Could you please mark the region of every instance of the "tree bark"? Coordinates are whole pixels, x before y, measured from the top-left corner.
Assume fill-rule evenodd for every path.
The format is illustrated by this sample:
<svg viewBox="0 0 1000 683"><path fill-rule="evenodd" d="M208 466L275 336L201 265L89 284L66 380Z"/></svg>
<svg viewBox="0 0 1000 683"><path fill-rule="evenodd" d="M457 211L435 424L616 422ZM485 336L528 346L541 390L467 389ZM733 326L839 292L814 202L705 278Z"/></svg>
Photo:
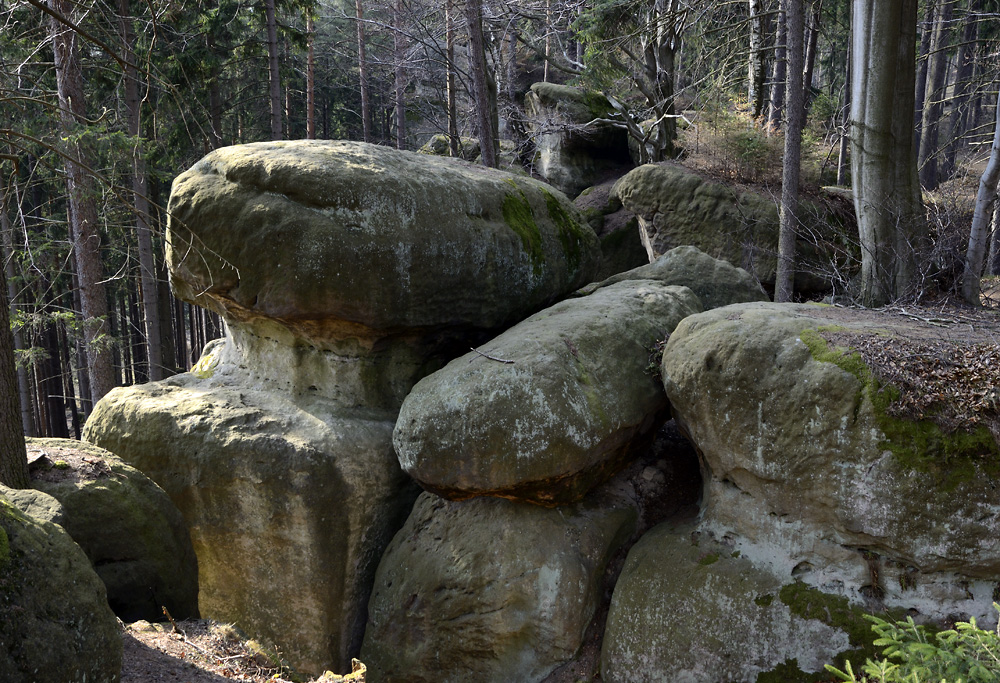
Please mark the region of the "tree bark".
<svg viewBox="0 0 1000 683"><path fill-rule="evenodd" d="M108 307L102 272L98 220L93 181L86 168L91 166L85 145L77 136L79 125L86 122L86 105L81 67L75 41L76 35L57 19L50 18L62 133L65 140L66 167L71 236L74 246L74 255L79 281L79 291L86 344L87 361L92 399L96 402L117 384L108 349ZM72 7L71 0L49 0L49 6L56 14L69 18Z"/></svg>
<svg viewBox="0 0 1000 683"><path fill-rule="evenodd" d="M997 197L1000 178L1000 93L998 93L995 130L990 157L979 184L966 259L966 265L963 278L963 297L967 302L978 306L980 302L980 280L982 273L987 231Z"/></svg>
<svg viewBox="0 0 1000 683"><path fill-rule="evenodd" d="M861 302L867 306L880 306L908 294L915 279L917 250L923 246L925 237L911 128L915 73L913 54L916 20L916 0L885 1L853 0L852 25L852 99L851 130L852 184L862 251Z"/></svg>
<svg viewBox="0 0 1000 683"><path fill-rule="evenodd" d="M786 63L786 14L787 0L780 0L780 8L777 20L775 55L771 83L771 93L767 125L770 130L776 130L780 128L784 103L787 64Z"/></svg>
<svg viewBox="0 0 1000 683"><path fill-rule="evenodd" d="M811 94L812 85L815 68L815 63L818 46L818 40L823 2L822 0L815 0L810 25L807 33L808 37L805 50L805 60L803 80L804 95L803 106L807 110L812 99Z"/></svg>
<svg viewBox="0 0 1000 683"><path fill-rule="evenodd" d="M455 65L455 33L454 0L446 0L446 58L447 62L446 89L449 148L450 156L459 157L459 136L457 120L456 82Z"/></svg>
<svg viewBox="0 0 1000 683"><path fill-rule="evenodd" d="M851 54L849 50L846 55L844 94L842 106L843 114L841 121L841 135L838 152L837 185L842 186L847 185L847 170L849 165L848 154L848 146L850 138L851 88L852 77Z"/></svg>
<svg viewBox="0 0 1000 683"><path fill-rule="evenodd" d="M928 58L928 66L926 96L923 106L920 129L920 144L918 148L918 165L920 182L924 188L933 189L938 185L937 161L939 136L939 124L942 114L946 85L947 46L950 41L953 0L943 0L939 3Z"/></svg>
<svg viewBox="0 0 1000 683"><path fill-rule="evenodd" d="M750 33L749 40L748 99L749 110L752 118L757 119L763 114L766 72L765 66L763 5L763 0L749 0Z"/></svg>
<svg viewBox="0 0 1000 683"><path fill-rule="evenodd" d="M282 140L282 113L278 47L276 13L274 0L265 0L265 12L267 36L267 44L269 63L269 75L271 135L271 140Z"/></svg>
<svg viewBox="0 0 1000 683"><path fill-rule="evenodd" d="M370 106L369 75L366 53L366 43L364 23L364 9L362 0L356 0L356 15L360 94L363 137L364 142L372 142L372 120Z"/></svg>
<svg viewBox="0 0 1000 683"><path fill-rule="evenodd" d="M778 256L775 291L775 302L791 301L793 294L798 222L800 168L802 131L805 117L803 48L804 26L804 0L786 0L787 73L786 88L787 101L783 164Z"/></svg>
<svg viewBox="0 0 1000 683"><path fill-rule="evenodd" d="M934 32L934 19L938 0L928 0L921 26L921 37L917 59L918 66L915 85L916 89L915 98L914 123L915 149L920 150L921 121L926 97L927 86L928 62L932 37Z"/></svg>
<svg viewBox="0 0 1000 683"><path fill-rule="evenodd" d="M485 44L483 33L482 0L466 0L466 20L469 36L469 55L475 113L476 130L479 138L483 166L496 168L498 164L499 141L493 112L496 112L496 84L486 59Z"/></svg>
<svg viewBox="0 0 1000 683"><path fill-rule="evenodd" d="M394 53L394 81L395 89L394 93L396 121L396 147L401 150L406 148L406 113L405 98L406 76L406 41L402 31L404 19L404 0L396 0L394 11L394 24L396 29L393 33Z"/></svg>
<svg viewBox="0 0 1000 683"><path fill-rule="evenodd" d="M14 342L10 324L7 294L7 282L4 269L0 268L0 483L13 488L28 488L30 484L27 466L27 459L14 356Z"/></svg>
<svg viewBox="0 0 1000 683"><path fill-rule="evenodd" d="M306 75L307 117L306 135L307 139L316 139L315 113L315 65L314 42L315 35L314 24L314 19L310 10L307 16L307 71Z"/></svg>
<svg viewBox="0 0 1000 683"><path fill-rule="evenodd" d="M981 6L981 0L969 0L964 20L962 40L956 59L956 73L951 121L950 139L940 173L941 177L946 179L952 175L955 169L957 153L969 128L971 98L970 93L974 68L979 22L975 20Z"/></svg>

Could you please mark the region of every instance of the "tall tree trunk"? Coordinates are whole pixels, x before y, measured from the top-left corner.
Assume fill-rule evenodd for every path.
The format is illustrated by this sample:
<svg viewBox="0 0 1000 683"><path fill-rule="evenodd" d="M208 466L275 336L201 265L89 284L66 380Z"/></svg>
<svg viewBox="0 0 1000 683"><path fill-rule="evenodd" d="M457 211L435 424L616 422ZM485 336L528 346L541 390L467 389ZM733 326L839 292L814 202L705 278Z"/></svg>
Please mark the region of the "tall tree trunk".
<svg viewBox="0 0 1000 683"><path fill-rule="evenodd" d="M778 255L775 291L775 302L786 302L792 300L796 257L796 237L798 229L800 164L802 131L805 117L803 48L804 28L804 0L786 0L787 73L786 88L786 124L785 129Z"/></svg>
<svg viewBox="0 0 1000 683"><path fill-rule="evenodd" d="M771 83L771 93L767 125L770 130L776 130L780 127L784 102L787 63L786 65L786 14L787 0L780 0L780 8L777 20L775 53Z"/></svg>
<svg viewBox="0 0 1000 683"><path fill-rule="evenodd" d="M916 274L916 251L923 246L925 237L911 128L915 73L913 54L916 20L916 0L902 0L895 2L872 2L868 0L852 0L852 104L851 127L852 186L859 227L862 255L861 301L865 306L880 306L908 293Z"/></svg>
<svg viewBox="0 0 1000 683"><path fill-rule="evenodd" d="M842 186L847 185L847 170L849 166L848 153L851 109L852 75L851 54L849 50L845 57L846 64L845 69L846 77L842 104L841 135L838 152L837 185Z"/></svg>
<svg viewBox="0 0 1000 683"><path fill-rule="evenodd" d="M3 269L6 280L4 287L9 307L9 315L13 316L17 306L17 291L14 281L16 270L13 258L13 233L7 210L7 190L2 173L0 175L0 236L1 242L0 257L3 261ZM31 402L30 379L26 368L21 365L16 370L18 392L23 432L29 436L38 435L34 425ZM14 352L26 349L22 329L12 330Z"/></svg>
<svg viewBox="0 0 1000 683"><path fill-rule="evenodd" d="M550 78L550 61L552 57L551 48L552 33L554 29L552 18L552 7L551 0L546 0L545 9L546 14L544 51L543 82L549 82Z"/></svg>
<svg viewBox="0 0 1000 683"><path fill-rule="evenodd" d="M265 12L267 36L267 44L269 63L269 75L271 118L271 140L282 140L282 116L278 45L275 0L265 0Z"/></svg>
<svg viewBox="0 0 1000 683"><path fill-rule="evenodd" d="M988 227L997 197L1000 178L1000 93L998 93L995 130L990 157L979 184L966 259L966 265L963 278L963 297L969 304L980 305L980 280L982 273Z"/></svg>
<svg viewBox="0 0 1000 683"><path fill-rule="evenodd" d="M0 268L0 483L13 488L28 488L30 484L27 466L27 459L14 356L14 342L10 324L6 277L4 269Z"/></svg>
<svg viewBox="0 0 1000 683"><path fill-rule="evenodd" d="M923 19L921 23L921 36L917 60L918 65L915 85L916 89L915 96L914 127L915 149L919 150L921 143L921 121L926 99L929 56L935 24L934 19L938 0L927 0Z"/></svg>
<svg viewBox="0 0 1000 683"><path fill-rule="evenodd" d="M404 0L396 0L394 11L394 24L396 29L393 33L394 53L394 93L396 120L396 147L401 150L406 148L406 115L405 98L406 76L406 41L403 33L404 9Z"/></svg>
<svg viewBox="0 0 1000 683"><path fill-rule="evenodd" d="M928 189L935 189L938 183L937 162L939 135L939 124L942 114L946 85L947 46L950 41L953 0L942 0L939 5L931 42L931 51L929 55L926 95L921 118L918 160L919 177L922 186Z"/></svg>
<svg viewBox="0 0 1000 683"><path fill-rule="evenodd" d="M956 59L956 73L951 121L950 139L940 173L945 180L952 175L955 169L957 153L969 128L971 98L970 94L975 60L979 22L975 19L981 8L981 0L969 0L966 14L964 18L962 39Z"/></svg>
<svg viewBox="0 0 1000 683"><path fill-rule="evenodd" d="M307 118L306 135L307 139L316 139L315 113L315 65L314 42L315 35L313 14L310 10L307 16L307 65L306 80Z"/></svg>
<svg viewBox="0 0 1000 683"><path fill-rule="evenodd" d="M163 379L158 308L158 297L150 221L145 162L139 138L140 124L140 105L138 69L135 64L134 39L128 0L119 0L119 18L121 23L122 55L127 64L125 72L125 96L128 132L135 142L132 152L132 175L131 179L139 260L144 332L149 362L149 379L155 381Z"/></svg>
<svg viewBox="0 0 1000 683"><path fill-rule="evenodd" d="M366 55L366 43L364 23L364 13L363 0L356 0L356 14L358 57L360 88L361 112L363 135L364 142L372 142L372 121L370 99L368 62Z"/></svg>
<svg viewBox="0 0 1000 683"><path fill-rule="evenodd" d="M479 139L483 165L494 168L498 165L499 142L494 113L496 109L496 83L487 63L483 30L482 0L466 0L466 20L469 36L469 55L473 92L476 128Z"/></svg>
<svg viewBox="0 0 1000 683"><path fill-rule="evenodd" d="M805 50L805 60L803 80L804 96L803 105L807 110L812 98L811 94L812 84L814 75L820 25L822 13L823 0L815 0L810 25L807 33L808 39Z"/></svg>
<svg viewBox="0 0 1000 683"><path fill-rule="evenodd" d="M216 57L216 48L214 37L211 32L206 32L206 46L212 58L208 87L209 98L210 136L210 142L212 149L218 149L223 145L222 128L222 114L223 108L220 79L221 73L221 64Z"/></svg>
<svg viewBox="0 0 1000 683"><path fill-rule="evenodd" d="M100 239L93 181L85 167L92 167L84 144L75 136L78 126L86 123L86 102L84 94L82 72L75 40L77 35L56 18L49 17L52 38L61 123L64 139L77 140L66 144L66 168L71 234L74 245L74 255L80 285L79 289L87 349L87 359L92 397L95 403L117 384L107 347L108 309L101 264ZM71 0L49 0L49 7L57 14L68 19L73 6Z"/></svg>
<svg viewBox="0 0 1000 683"><path fill-rule="evenodd" d="M764 36L763 0L749 0L750 31L749 42L748 95L749 110L752 118L757 119L762 115L764 105L766 72L765 67Z"/></svg>
<svg viewBox="0 0 1000 683"><path fill-rule="evenodd" d="M459 136L457 120L456 81L455 52L455 33L454 0L447 0L445 9L446 15L446 59L447 63L446 88L449 147L450 156L459 157Z"/></svg>

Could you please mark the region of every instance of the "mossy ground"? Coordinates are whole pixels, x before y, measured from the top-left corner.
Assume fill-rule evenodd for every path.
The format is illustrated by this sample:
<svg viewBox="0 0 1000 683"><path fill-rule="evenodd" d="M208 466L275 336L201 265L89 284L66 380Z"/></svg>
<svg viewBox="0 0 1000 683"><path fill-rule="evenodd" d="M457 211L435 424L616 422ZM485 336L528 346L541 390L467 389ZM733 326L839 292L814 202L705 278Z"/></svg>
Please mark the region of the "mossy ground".
<svg viewBox="0 0 1000 683"><path fill-rule="evenodd" d="M799 335L815 360L834 364L856 377L860 383L858 406L866 399L872 407L877 425L885 437L878 446L890 450L905 467L932 474L946 490L951 490L960 482L971 480L982 467L991 475L1000 474L1000 450L989 429L981 424L972 429L958 429L948 432L932 419L908 419L890 414L890 407L901 398L901 392L896 386L881 382L859 353L853 349L832 345L822 336L822 332L837 332L832 328L804 329Z"/></svg>

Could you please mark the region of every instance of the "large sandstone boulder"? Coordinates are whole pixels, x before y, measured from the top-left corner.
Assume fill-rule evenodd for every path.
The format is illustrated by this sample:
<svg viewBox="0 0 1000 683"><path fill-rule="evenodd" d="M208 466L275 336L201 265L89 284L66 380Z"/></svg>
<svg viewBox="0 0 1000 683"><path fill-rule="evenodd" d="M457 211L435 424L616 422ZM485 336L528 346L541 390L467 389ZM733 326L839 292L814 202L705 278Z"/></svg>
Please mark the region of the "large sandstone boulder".
<svg viewBox="0 0 1000 683"><path fill-rule="evenodd" d="M163 487L183 513L199 560L201 614L237 624L257 637L275 644L293 665L310 674L332 669L348 673L361 645L371 584L379 557L408 512L417 490L400 469L390 438L400 404L415 382L461 351L589 281L600 257L596 237L563 194L541 183L454 160L350 142L276 142L216 150L175 180L171 197L167 259L176 295L222 313L229 333L225 341L210 346L192 372L162 382L114 390L96 406L84 437L120 455Z"/></svg>
<svg viewBox="0 0 1000 683"><path fill-rule="evenodd" d="M108 606L104 586L82 551L62 528L50 522L42 522L24 514L0 497L0 679L6 683L114 683L119 680L122 661L122 643L115 616Z"/></svg>
<svg viewBox="0 0 1000 683"><path fill-rule="evenodd" d="M645 164L631 171L616 182L612 192L638 219L642 240L651 261L676 246L691 245L710 255L730 262L747 270L759 281L772 288L775 279L779 217L775 196L742 189L706 178L675 163ZM803 202L804 228L797 242L799 266L795 276L796 291L804 295L829 291L835 282L843 284L845 266L852 230L850 213L832 205ZM839 265L840 270L831 267L831 263Z"/></svg>
<svg viewBox="0 0 1000 683"><path fill-rule="evenodd" d="M795 580L875 609L885 606L913 609L928 619L960 614L994 624L993 588L1000 577L1000 492L994 482L1000 467L1000 452L986 422L970 416L996 416L994 406L975 392L951 401L920 403L927 398L954 394L955 380L947 379L949 368L962 366L962 348L993 348L989 331L965 331L965 347L941 341L942 329L901 316L816 306L755 303L724 307L686 318L673 332L663 355L663 379L672 407L702 455L707 469L702 529L729 537L734 549L786 582Z"/></svg>
<svg viewBox="0 0 1000 683"><path fill-rule="evenodd" d="M27 439L28 452L42 454L55 466L32 468L32 486L58 500L64 511L63 527L83 550L106 586L109 604L117 616L128 623L142 619L154 621L163 620L163 607L176 619L198 616L198 574L195 554L182 516L165 492L146 476L111 453L87 443L65 439Z"/></svg>
<svg viewBox="0 0 1000 683"><path fill-rule="evenodd" d="M607 683L651 683L661 681L696 683L814 680L825 679L824 665L855 644L852 630L869 626L860 616L847 612L848 619L836 619L841 615L830 609L827 621L839 622L835 626L805 615L789 598L795 594L783 589L783 580L760 568L732 547L698 531L696 525L663 523L647 533L631 549L614 591L602 645L601 680ZM813 678L799 678L787 674L814 673Z"/></svg>
<svg viewBox="0 0 1000 683"><path fill-rule="evenodd" d="M613 115L614 109L603 94L570 86L539 82L533 84L525 97L525 108L529 129L535 141L536 151L534 167L541 177L572 197L615 171L619 173L632 166L628 148L628 135L624 129L596 121Z"/></svg>
<svg viewBox="0 0 1000 683"><path fill-rule="evenodd" d="M666 286L651 280L634 280L604 287L589 296L561 302L531 317L486 344L419 382L403 403L393 440L402 468L428 490L455 499L492 495L547 504L576 501L620 468L634 444L662 422L668 402L656 377L649 372L651 352L682 318L702 309L698 298L687 288Z"/></svg>
<svg viewBox="0 0 1000 683"><path fill-rule="evenodd" d="M629 538L636 524L636 510L621 500L592 502L555 510L491 497L453 503L427 493L421 495L408 521L389 546L379 568L370 607L370 619L362 653L372 682L538 682L576 654L599 602L605 567L616 549Z"/></svg>
<svg viewBox="0 0 1000 683"><path fill-rule="evenodd" d="M744 303L754 301L768 301L768 297L758 282L746 271L720 259L716 259L691 246L682 246L670 250L652 262L587 285L579 290L576 295L588 295L604 287L625 281L644 280L654 280L666 285L688 286L700 299L705 310L716 308L735 303Z"/></svg>
<svg viewBox="0 0 1000 683"><path fill-rule="evenodd" d="M574 205L579 209L599 238L602 252L601 266L595 276L596 280L602 280L610 276L649 263L649 258L640 238L640 233L636 217L624 208L620 200L610 193L615 181L608 181L583 190L574 200Z"/></svg>

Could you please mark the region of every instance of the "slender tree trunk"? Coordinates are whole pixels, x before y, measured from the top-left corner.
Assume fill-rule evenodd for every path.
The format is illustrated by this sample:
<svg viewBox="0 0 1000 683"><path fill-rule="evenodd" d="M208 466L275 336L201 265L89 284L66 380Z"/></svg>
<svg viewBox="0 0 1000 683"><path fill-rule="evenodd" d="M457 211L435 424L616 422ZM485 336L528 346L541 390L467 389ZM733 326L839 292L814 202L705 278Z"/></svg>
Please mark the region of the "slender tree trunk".
<svg viewBox="0 0 1000 683"><path fill-rule="evenodd" d="M0 338L0 483L13 488L28 488L30 484L27 466L27 459L14 358L14 340L11 332L7 296L7 282L4 269L0 269Z"/></svg>
<svg viewBox="0 0 1000 683"><path fill-rule="evenodd" d="M370 105L369 77L368 64L366 56L366 43L364 23L364 13L363 0L356 0L356 13L358 56L360 87L361 109L363 136L364 142L372 142L372 121Z"/></svg>
<svg viewBox="0 0 1000 683"><path fill-rule="evenodd" d="M307 17L307 65L306 80L307 118L306 135L307 139L316 139L315 113L315 66L314 43L315 33L312 12L310 11Z"/></svg>
<svg viewBox="0 0 1000 683"><path fill-rule="evenodd" d="M849 166L848 153L848 146L850 138L851 93L852 71L850 50L848 51L845 58L846 63L845 67L846 77L843 96L841 124L841 134L838 153L837 186L843 186L847 184L847 170Z"/></svg>
<svg viewBox="0 0 1000 683"><path fill-rule="evenodd" d="M998 181L1000 181L1000 93L998 93L995 130L990 157L985 170L980 180L966 257L966 266L963 278L963 297L969 304L980 305L980 280L982 273L988 226L992 215L998 192Z"/></svg>
<svg viewBox="0 0 1000 683"><path fill-rule="evenodd" d="M3 261L5 279L5 292L9 306L9 314L11 318L16 311L18 295L14 281L16 270L13 258L13 233L7 210L7 190L2 173L0 176L0 235L2 247L0 257ZM36 436L31 406L30 379L26 368L19 364L16 370L17 384L23 432L29 436ZM25 350L24 335L19 327L17 330L12 330L14 352Z"/></svg>
<svg viewBox="0 0 1000 683"><path fill-rule="evenodd" d="M150 223L145 161L139 139L140 123L140 104L138 70L135 65L134 41L128 0L119 0L119 17L121 24L123 56L128 65L125 74L125 96L128 130L135 143L132 152L132 175L131 179L140 270L144 330L149 362L149 379L156 381L163 378L158 309L158 295Z"/></svg>
<svg viewBox="0 0 1000 683"><path fill-rule="evenodd" d="M918 66L915 85L916 89L915 96L914 127L915 149L919 150L921 143L921 121L926 99L929 56L935 23L934 19L938 0L928 0L921 26L921 37L917 59Z"/></svg>
<svg viewBox="0 0 1000 683"><path fill-rule="evenodd" d="M459 157L459 136L457 120L456 84L455 61L455 33L454 0L446 0L446 49L447 71L446 90L449 145L450 156Z"/></svg>
<svg viewBox="0 0 1000 683"><path fill-rule="evenodd" d="M784 147L778 257L775 290L775 301L786 302L792 300L796 259L796 236L798 228L799 188L802 131L805 115L803 68L804 0L786 0L787 73L786 88L787 102Z"/></svg>
<svg viewBox="0 0 1000 683"><path fill-rule="evenodd" d="M957 66L955 79L950 138L940 173L945 180L953 174L956 163L957 153L969 128L969 113L971 101L970 93L974 67L979 24L976 18L981 6L981 0L969 0L966 15L964 19L962 39L956 59Z"/></svg>
<svg viewBox="0 0 1000 683"><path fill-rule="evenodd" d="M764 38L763 0L749 0L750 34L748 81L748 100L749 110L753 118L757 119L762 115L764 106L766 70L765 65Z"/></svg>
<svg viewBox="0 0 1000 683"><path fill-rule="evenodd" d="M552 56L551 49L552 32L554 30L552 18L552 7L551 0L546 0L545 8L546 16L546 30L544 48L543 82L549 82L550 78L550 61Z"/></svg>
<svg viewBox="0 0 1000 683"><path fill-rule="evenodd" d="M212 58L208 88L209 97L210 137L210 142L212 149L218 149L223 145L222 128L222 114L223 108L220 79L221 73L221 65L216 55L216 46L212 32L206 32L206 46Z"/></svg>
<svg viewBox="0 0 1000 683"><path fill-rule="evenodd" d="M916 274L916 251L923 246L925 237L911 128L914 93L914 72L913 47L915 40L916 0L901 0L897 2L871 2L867 0L852 0L852 79L851 150L853 195L858 219L862 256L861 301L867 306L880 306L908 293Z"/></svg>
<svg viewBox="0 0 1000 683"><path fill-rule="evenodd" d="M946 85L947 46L950 41L953 0L942 0L939 5L931 42L931 51L929 55L926 95L922 113L918 163L919 175L922 186L928 189L935 189L938 183L937 162L939 134L939 124L942 114Z"/></svg>
<svg viewBox="0 0 1000 683"><path fill-rule="evenodd" d="M482 0L466 0L466 20L469 36L470 67L473 89L476 128L479 139L483 165L494 168L498 165L499 144L494 115L496 108L496 83L490 71L486 58L483 30Z"/></svg>
<svg viewBox="0 0 1000 683"><path fill-rule="evenodd" d="M812 84L814 75L820 25L823 4L822 0L815 0L809 29L807 33L808 39L805 50L805 60L803 80L804 96L803 105L807 110L812 99L811 94Z"/></svg>
<svg viewBox="0 0 1000 683"><path fill-rule="evenodd" d="M393 32L394 52L394 80L395 90L394 94L396 119L396 147L401 150L406 148L406 113L405 98L406 76L406 40L402 31L405 13L403 0L396 0L394 14L395 31Z"/></svg>
<svg viewBox="0 0 1000 683"><path fill-rule="evenodd" d="M780 0L780 8L777 21L775 55L771 83L771 95L767 125L770 130L776 130L780 127L784 103L786 75L786 14L787 0Z"/></svg>
<svg viewBox="0 0 1000 683"><path fill-rule="evenodd" d="M990 231L991 235L988 271L990 275L1000 275L1000 200L995 200L992 212L992 219L990 225Z"/></svg>
<svg viewBox="0 0 1000 683"><path fill-rule="evenodd" d="M275 0L265 0L265 12L267 35L267 43L269 63L269 75L271 118L271 140L282 140L282 123L281 92L279 62Z"/></svg>
<svg viewBox="0 0 1000 683"><path fill-rule="evenodd" d="M93 182L85 166L91 166L84 144L78 141L67 144L66 168L71 232L75 259L80 285L79 289L87 348L87 359L92 397L95 403L117 384L107 348L108 310L101 263L100 240ZM86 104L83 87L83 77L75 42L76 34L55 18L50 19L61 122L64 138L75 141L78 125L86 123ZM71 0L49 0L49 7L61 16L69 18L72 7Z"/></svg>

